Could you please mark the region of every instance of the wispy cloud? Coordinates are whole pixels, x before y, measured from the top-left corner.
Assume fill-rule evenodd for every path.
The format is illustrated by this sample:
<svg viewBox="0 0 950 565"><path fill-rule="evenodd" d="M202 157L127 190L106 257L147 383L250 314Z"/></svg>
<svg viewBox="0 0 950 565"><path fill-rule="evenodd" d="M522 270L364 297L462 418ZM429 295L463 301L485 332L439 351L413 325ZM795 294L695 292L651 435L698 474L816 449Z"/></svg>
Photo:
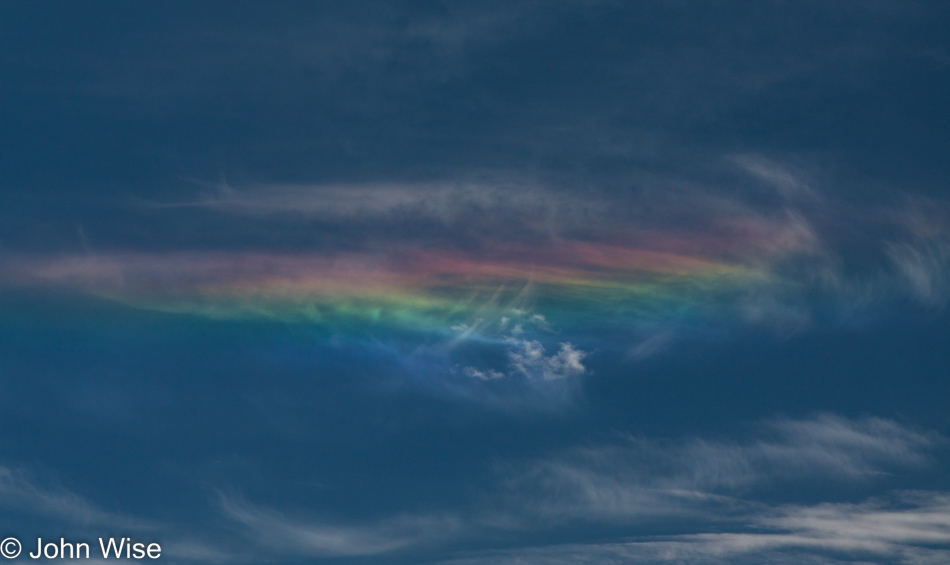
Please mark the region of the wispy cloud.
<svg viewBox="0 0 950 565"><path fill-rule="evenodd" d="M766 186L772 188L788 201L816 200L820 198L818 194L813 188L801 171L793 171L789 167L757 154L745 154L734 157L735 162L746 172L764 182Z"/></svg>
<svg viewBox="0 0 950 565"><path fill-rule="evenodd" d="M67 540L76 536L87 536L93 538L100 536L138 534L160 542L163 558L173 558L191 563L223 564L244 562L245 558L232 551L234 545L201 539L206 532L196 531L188 520L174 524L106 509L83 496L50 481L40 481L28 470L0 466L0 506L4 511L7 530L23 532L24 523L29 524L39 517L45 528L27 535L44 538L64 535ZM108 562L93 558L92 562Z"/></svg>
<svg viewBox="0 0 950 565"><path fill-rule="evenodd" d="M0 505L18 511L62 521L73 526L80 527L100 526L136 530L145 530L157 528L157 524L149 521L101 509L80 495L61 487L42 485L25 470L0 466Z"/></svg>
<svg viewBox="0 0 950 565"><path fill-rule="evenodd" d="M593 219L609 214L609 203L600 198L593 198L565 190L554 190L530 179L502 178L483 180L465 180L436 182L318 185L267 185L240 187L221 184L202 192L201 197L192 201L165 203L147 202L146 207L160 210L195 209L250 218L266 218L271 216L294 217L327 222L383 222L392 231L409 224L428 221L445 226L459 227L481 239L503 234L536 234L548 236L566 230L581 228Z"/></svg>
<svg viewBox="0 0 950 565"><path fill-rule="evenodd" d="M627 535L608 543L562 543L476 552L440 563L457 565L534 563L555 565L583 562L610 563L689 563L693 564L798 563L821 564L867 562L917 565L943 563L950 555L950 492L897 491L858 502L826 502L808 505L766 503L754 494L759 490L845 482L865 485L894 470L904 473L928 464L931 452L947 443L943 436L909 429L892 421L877 419L850 420L828 414L802 420L775 420L761 424L754 435L743 441L682 440L678 442L632 439L614 445L584 448L507 469L506 498L520 509L517 528L526 531L568 532L579 524L597 524L612 528L627 524ZM664 524L664 535L639 535L641 524Z"/></svg>
<svg viewBox="0 0 950 565"><path fill-rule="evenodd" d="M458 519L451 516L404 516L391 518L374 524L351 526L291 519L275 511L252 505L236 497L221 495L221 506L225 516L245 527L250 535L261 545L281 553L288 553L314 557L378 555L391 552L435 540L444 541L458 534L460 527Z"/></svg>
<svg viewBox="0 0 950 565"><path fill-rule="evenodd" d="M930 451L946 442L941 436L912 430L890 421L877 419L849 420L827 414L812 419L772 421L761 426L757 435L744 442L727 442L695 438L673 443L631 438L620 444L582 448L551 458L529 463L511 476L514 492L534 492L531 498L538 514L557 520L613 520L677 514L704 514L711 511L731 512L732 507L745 505L738 496L752 489L770 487L782 482L835 481L867 481L898 470L918 468L928 463Z"/></svg>
<svg viewBox="0 0 950 565"><path fill-rule="evenodd" d="M860 503L821 504L813 506L782 506L745 517L739 524L716 526L717 532L661 536L619 543L553 545L494 552L442 562L455 565L535 563L545 565L591 562L612 564L627 563L743 564L760 563L829 565L839 563L895 563L911 565L935 565L950 560L950 494L942 492L905 492L888 499L873 499Z"/></svg>
<svg viewBox="0 0 950 565"><path fill-rule="evenodd" d="M795 554L821 564L835 555L871 559L883 556L908 564L921 555L946 556L950 543L950 494L939 492L899 492L858 502L832 502L810 505L768 504L755 497L757 490L845 482L867 485L891 471L909 472L929 464L931 453L945 443L944 438L881 419L852 420L829 415L799 420L776 420L760 424L751 436L742 441L715 441L692 438L674 442L638 439L597 447L586 447L536 460L502 462L494 469L492 490L484 491L467 507L439 513L403 513L385 518L348 524L328 519L290 517L287 513L255 505L233 496L221 496L221 509L228 520L241 524L262 552L318 557L343 556L391 556L425 548L445 552L461 541L478 545L502 539L537 539L562 534L581 525L598 525L614 531L621 526L631 534L611 543L586 545L524 546L493 552L481 552L449 563L570 563L586 560L608 563L637 562L760 562ZM636 537L643 524L665 523L667 535Z"/></svg>
<svg viewBox="0 0 950 565"><path fill-rule="evenodd" d="M950 268L950 239L942 238L913 242L891 243L886 246L886 253L907 285L910 295L923 303L939 306L946 304L950 291Z"/></svg>

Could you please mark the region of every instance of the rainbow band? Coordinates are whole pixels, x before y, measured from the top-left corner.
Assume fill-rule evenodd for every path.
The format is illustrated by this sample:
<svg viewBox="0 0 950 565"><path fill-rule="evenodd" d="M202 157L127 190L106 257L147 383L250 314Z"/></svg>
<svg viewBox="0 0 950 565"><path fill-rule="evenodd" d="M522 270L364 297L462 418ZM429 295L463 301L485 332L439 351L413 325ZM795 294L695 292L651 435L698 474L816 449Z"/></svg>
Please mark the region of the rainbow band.
<svg viewBox="0 0 950 565"><path fill-rule="evenodd" d="M350 324L383 324L416 331L451 333L457 324L500 319L528 306L535 307L557 319L559 327L594 324L607 318L634 323L648 323L686 315L711 316L718 302L751 285L776 284L768 274L743 264L607 244L569 242L561 245L540 247L511 246L477 255L445 251L399 251L386 254L284 255L235 253L121 254L106 256L69 256L8 262L2 273L4 285L68 287L140 308L225 319L262 318L343 326Z"/></svg>

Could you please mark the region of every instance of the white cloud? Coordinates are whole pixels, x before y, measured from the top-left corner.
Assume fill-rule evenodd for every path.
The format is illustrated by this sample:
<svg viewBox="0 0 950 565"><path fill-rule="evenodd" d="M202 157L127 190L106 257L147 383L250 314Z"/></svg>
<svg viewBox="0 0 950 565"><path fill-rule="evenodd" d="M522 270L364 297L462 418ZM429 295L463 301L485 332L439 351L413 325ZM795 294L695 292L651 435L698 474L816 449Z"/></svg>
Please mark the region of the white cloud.
<svg viewBox="0 0 950 565"><path fill-rule="evenodd" d="M513 348L509 353L509 359L514 370L530 378L548 380L555 380L582 375L587 371L582 362L588 353L578 349L569 342L561 342L559 351L555 354L549 356L545 355L545 349L539 341L523 339L510 339Z"/></svg>
<svg viewBox="0 0 950 565"><path fill-rule="evenodd" d="M467 376L483 380L492 380L514 375L520 375L536 381L550 381L579 376L588 372L583 362L588 353L567 342L560 343L557 353L549 355L541 341L525 336L543 332L547 334L557 333L544 315L511 306L502 310L507 313L490 320L479 319L472 322L455 324L451 329L458 334L454 343L473 337L504 345L507 349L508 365L507 372L470 366L465 367L462 372Z"/></svg>
<svg viewBox="0 0 950 565"><path fill-rule="evenodd" d="M544 315L540 314L533 314L530 318L530 322L536 327L541 330L549 332L553 331L552 327L547 320Z"/></svg>
<svg viewBox="0 0 950 565"><path fill-rule="evenodd" d="M474 367L466 367L463 371L466 376L473 378L484 380L491 380L504 378L505 374L491 369L481 370Z"/></svg>
<svg viewBox="0 0 950 565"><path fill-rule="evenodd" d="M815 506L795 506L782 508L773 516L760 519L758 524L792 536L797 536L817 547L853 549L871 549L882 552L889 552L893 546L904 544L922 545L935 544L950 546L950 494L929 492L902 493L895 501L872 500L857 504L823 504ZM778 542L794 543L791 539Z"/></svg>

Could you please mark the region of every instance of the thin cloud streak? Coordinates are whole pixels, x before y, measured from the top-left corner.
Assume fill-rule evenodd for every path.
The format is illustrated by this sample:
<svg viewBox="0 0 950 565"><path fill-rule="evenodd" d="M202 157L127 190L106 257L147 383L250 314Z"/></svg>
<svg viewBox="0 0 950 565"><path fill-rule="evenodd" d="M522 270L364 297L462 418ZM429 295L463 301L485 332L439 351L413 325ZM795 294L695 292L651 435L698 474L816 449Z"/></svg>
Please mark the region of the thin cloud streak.
<svg viewBox="0 0 950 565"><path fill-rule="evenodd" d="M607 203L577 196L564 191L555 192L536 185L503 181L493 183L459 182L400 184L324 185L268 185L250 188L235 188L225 184L220 185L212 192L205 192L197 201L173 203L147 203L148 207L158 209L195 208L236 215L263 216L279 214L303 216L326 219L356 219L379 218L391 215L409 217L428 217L447 223L459 221L474 212L517 212L560 221L579 218L581 213L586 217L607 212Z"/></svg>
<svg viewBox="0 0 950 565"><path fill-rule="evenodd" d="M344 526L294 520L286 517L272 510L261 508L231 496L221 495L220 500L222 511L227 518L244 526L259 544L281 553L290 553L315 557L348 556L363 556L385 554L432 540L444 541L457 535L460 528L458 520L450 516L407 516L391 518L381 523L359 526Z"/></svg>
<svg viewBox="0 0 950 565"><path fill-rule="evenodd" d="M26 471L0 466L0 505L18 511L64 521L73 525L84 527L92 526L138 530L150 530L158 527L156 523L103 510L79 495L63 488L53 488L40 485Z"/></svg>
<svg viewBox="0 0 950 565"><path fill-rule="evenodd" d="M914 565L935 565L950 559L950 494L942 492L906 492L896 494L893 500L871 499L862 503L821 504L813 506L785 506L765 511L763 516L747 516L738 526L732 525L732 531L665 536L624 543L576 544L522 548L439 562L444 565L514 564L528 562L543 565L558 565L581 562L593 562L610 564L663 562L693 564L799 563L828 565L839 563L869 562Z"/></svg>

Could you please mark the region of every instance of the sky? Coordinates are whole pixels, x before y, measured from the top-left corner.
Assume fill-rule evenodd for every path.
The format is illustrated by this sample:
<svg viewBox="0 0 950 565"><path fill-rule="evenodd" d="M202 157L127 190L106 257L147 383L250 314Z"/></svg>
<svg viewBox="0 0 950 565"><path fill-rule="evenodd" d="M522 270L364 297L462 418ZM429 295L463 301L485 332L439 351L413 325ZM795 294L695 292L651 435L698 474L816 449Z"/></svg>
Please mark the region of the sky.
<svg viewBox="0 0 950 565"><path fill-rule="evenodd" d="M941 1L776 1L234 2L95 2L0 3L0 537L22 540L25 561L39 539L80 542L115 536L161 545L165 564L481 565L654 564L933 565L950 562L950 46L950 6Z"/></svg>

